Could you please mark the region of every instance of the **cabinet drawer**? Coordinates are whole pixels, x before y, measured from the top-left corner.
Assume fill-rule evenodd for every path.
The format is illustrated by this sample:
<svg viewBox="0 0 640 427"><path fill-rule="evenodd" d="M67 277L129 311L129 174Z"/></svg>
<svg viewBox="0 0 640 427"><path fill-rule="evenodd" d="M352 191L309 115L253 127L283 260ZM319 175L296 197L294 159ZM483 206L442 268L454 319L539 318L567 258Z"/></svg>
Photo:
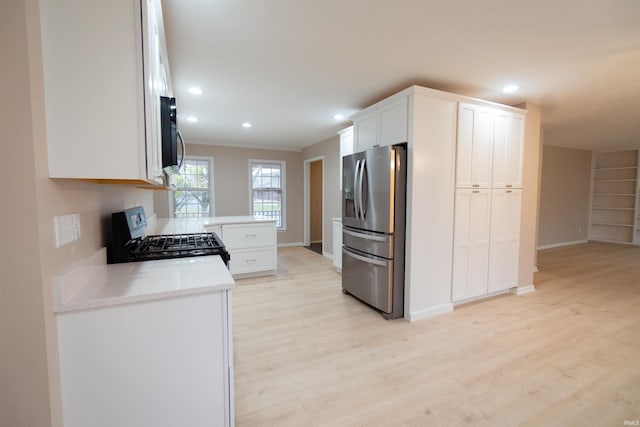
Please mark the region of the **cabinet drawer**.
<svg viewBox="0 0 640 427"><path fill-rule="evenodd" d="M276 246L276 232L274 223L266 224L250 224L228 225L223 225L222 239L227 249L235 249L272 246Z"/></svg>
<svg viewBox="0 0 640 427"><path fill-rule="evenodd" d="M229 264L230 273L233 275L249 273L272 270L275 270L277 266L277 251L275 247L270 248L246 249L229 250L231 258Z"/></svg>

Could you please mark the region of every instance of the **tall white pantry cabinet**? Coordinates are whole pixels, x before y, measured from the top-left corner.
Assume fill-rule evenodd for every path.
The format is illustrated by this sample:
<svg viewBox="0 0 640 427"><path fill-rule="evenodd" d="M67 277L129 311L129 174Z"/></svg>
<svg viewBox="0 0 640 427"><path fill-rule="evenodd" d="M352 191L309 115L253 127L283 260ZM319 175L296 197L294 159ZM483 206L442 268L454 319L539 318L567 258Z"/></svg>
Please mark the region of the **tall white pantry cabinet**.
<svg viewBox="0 0 640 427"><path fill-rule="evenodd" d="M522 159L524 131L524 114L503 110L497 108L460 103L458 117L457 159L456 164L456 208L454 230L452 301L458 302L502 291L517 286L518 261L522 178Z"/></svg>
<svg viewBox="0 0 640 427"><path fill-rule="evenodd" d="M522 172L524 129L526 110L417 86L412 86L353 115L355 152L375 146L395 144L405 135L408 146L407 179L407 235L405 269L405 317L411 321L451 311L454 304L502 292L518 285L518 270L523 176Z"/></svg>

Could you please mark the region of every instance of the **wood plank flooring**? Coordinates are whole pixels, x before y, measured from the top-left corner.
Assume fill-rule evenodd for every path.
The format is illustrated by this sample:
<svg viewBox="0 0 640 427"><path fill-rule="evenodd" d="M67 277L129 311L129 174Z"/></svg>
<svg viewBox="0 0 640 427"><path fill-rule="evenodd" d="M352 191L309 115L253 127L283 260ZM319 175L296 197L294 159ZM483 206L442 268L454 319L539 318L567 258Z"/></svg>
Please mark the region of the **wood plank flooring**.
<svg viewBox="0 0 640 427"><path fill-rule="evenodd" d="M536 292L521 296L507 295L459 307L451 313L413 323L400 320L388 321L361 303L341 293L341 276L332 270L331 261L304 248L279 248L278 276L238 280L233 300L236 426L565 426L622 426L640 419L640 248L590 243L540 251L535 281Z"/></svg>

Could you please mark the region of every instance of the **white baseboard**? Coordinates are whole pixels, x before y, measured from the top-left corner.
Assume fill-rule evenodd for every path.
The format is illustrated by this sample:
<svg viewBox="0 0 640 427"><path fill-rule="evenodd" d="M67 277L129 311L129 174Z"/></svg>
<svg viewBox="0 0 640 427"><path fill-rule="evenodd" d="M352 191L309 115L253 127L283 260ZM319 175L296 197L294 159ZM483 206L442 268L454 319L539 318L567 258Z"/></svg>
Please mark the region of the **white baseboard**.
<svg viewBox="0 0 640 427"><path fill-rule="evenodd" d="M532 283L532 285L523 286L514 288L511 289L510 292L516 295L524 295L535 291L535 287Z"/></svg>
<svg viewBox="0 0 640 427"><path fill-rule="evenodd" d="M303 246L303 243L301 242L296 242L292 243L281 243L276 246L278 247L292 247Z"/></svg>
<svg viewBox="0 0 640 427"><path fill-rule="evenodd" d="M323 251L322 255L325 257L330 259L333 260L333 254Z"/></svg>
<svg viewBox="0 0 640 427"><path fill-rule="evenodd" d="M324 241L320 240L315 240L317 241L312 241L309 243L313 244L317 243L321 243Z"/></svg>
<svg viewBox="0 0 640 427"><path fill-rule="evenodd" d="M567 246L581 244L587 243L589 241L587 240L578 240L576 241L562 242L560 243L545 245L538 246L537 249L540 250L553 248Z"/></svg>
<svg viewBox="0 0 640 427"><path fill-rule="evenodd" d="M448 313L453 311L453 304L451 303L441 305L437 306L411 313L410 313L404 317L410 322L412 322L424 319L438 315Z"/></svg>

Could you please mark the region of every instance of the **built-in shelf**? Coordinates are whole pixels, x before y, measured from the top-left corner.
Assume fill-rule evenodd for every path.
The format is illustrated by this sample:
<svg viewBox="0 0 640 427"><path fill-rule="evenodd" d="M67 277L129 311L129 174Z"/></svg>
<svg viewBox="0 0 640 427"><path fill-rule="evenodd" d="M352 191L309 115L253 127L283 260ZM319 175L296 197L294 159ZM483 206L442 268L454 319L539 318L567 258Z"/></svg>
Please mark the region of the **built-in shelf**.
<svg viewBox="0 0 640 427"><path fill-rule="evenodd" d="M637 166L632 166L628 167L623 167L605 168L597 168L593 169L596 171L600 171L619 170L624 170L633 169L637 169Z"/></svg>
<svg viewBox="0 0 640 427"><path fill-rule="evenodd" d="M607 223L597 223L595 222L591 225L603 226L622 227L626 227L631 228L634 226L631 224L625 224Z"/></svg>
<svg viewBox="0 0 640 427"><path fill-rule="evenodd" d="M623 243L640 243L640 207L638 177L639 154L637 150L615 152L594 153L593 157L592 190L592 202L589 233L589 240Z"/></svg>
<svg viewBox="0 0 640 427"><path fill-rule="evenodd" d="M625 211L633 211L636 209L632 208L628 208L610 207L603 207L595 206L591 209L596 210L606 210Z"/></svg>

